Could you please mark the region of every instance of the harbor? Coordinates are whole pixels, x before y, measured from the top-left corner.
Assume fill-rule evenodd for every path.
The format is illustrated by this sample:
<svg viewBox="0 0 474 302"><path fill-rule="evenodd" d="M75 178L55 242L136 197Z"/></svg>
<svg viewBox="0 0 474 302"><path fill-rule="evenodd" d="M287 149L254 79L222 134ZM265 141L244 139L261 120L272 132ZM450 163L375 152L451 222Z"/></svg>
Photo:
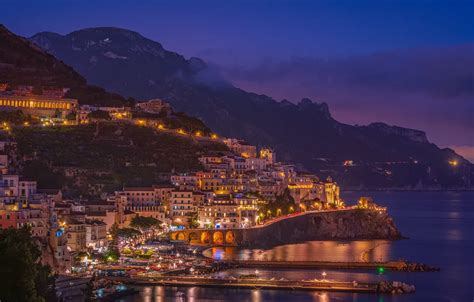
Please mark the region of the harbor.
<svg viewBox="0 0 474 302"><path fill-rule="evenodd" d="M293 290L325 291L344 292L377 293L389 293L393 294L410 293L415 291L415 287L401 282L396 282L388 283L383 281L378 283L356 282L347 282L332 280L321 279L307 280L275 280L258 278L258 276L247 276L240 278L228 278L224 279L194 276L195 277L183 276L172 276L172 277L157 275L150 275L146 276L122 277L104 277L115 281L119 281L130 285L147 286L153 285L191 287L207 287L228 288L251 289Z"/></svg>

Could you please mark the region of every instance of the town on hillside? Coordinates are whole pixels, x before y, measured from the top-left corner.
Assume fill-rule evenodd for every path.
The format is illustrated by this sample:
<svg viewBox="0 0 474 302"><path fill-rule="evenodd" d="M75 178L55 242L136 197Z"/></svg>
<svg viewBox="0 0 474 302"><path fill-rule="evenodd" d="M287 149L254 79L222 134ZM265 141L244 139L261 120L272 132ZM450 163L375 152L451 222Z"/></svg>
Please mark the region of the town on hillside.
<svg viewBox="0 0 474 302"><path fill-rule="evenodd" d="M141 239L150 238L149 228L140 228L130 233L140 219L147 218L155 224L161 235L177 230L194 229L244 229L263 225L277 219L309 211L318 211L344 208L337 184L330 179L323 181L315 175L297 172L293 165L278 161L276 152L270 148L258 148L239 139L218 137L215 133L189 132L181 128L173 129L147 117L154 115L167 116L172 112L170 105L162 100L153 100L138 103L135 108L79 106L77 100L63 98L66 88L45 90L38 94L31 86L21 86L14 89L6 89L7 85L0 85L0 106L6 118L1 126L5 137L0 143L0 229L30 227L32 235L41 247L44 262L50 264L57 273L71 272L77 268L77 256L86 253L108 253L114 237L119 233L129 240L137 234ZM202 170L179 173L169 172L167 181L144 187L123 186L122 190L104 192L95 198L79 196L63 196L61 188L51 189L38 188L36 180L22 178L21 169L24 158L19 158L15 141L9 134L13 127L78 127L104 119L114 122L124 122L199 140L216 140L226 145L228 151L202 154L199 158ZM214 244L233 244L233 238L215 238ZM121 248L128 247L128 241L121 241ZM177 236L174 240L183 241L184 237ZM23 118L6 120L11 116Z"/></svg>

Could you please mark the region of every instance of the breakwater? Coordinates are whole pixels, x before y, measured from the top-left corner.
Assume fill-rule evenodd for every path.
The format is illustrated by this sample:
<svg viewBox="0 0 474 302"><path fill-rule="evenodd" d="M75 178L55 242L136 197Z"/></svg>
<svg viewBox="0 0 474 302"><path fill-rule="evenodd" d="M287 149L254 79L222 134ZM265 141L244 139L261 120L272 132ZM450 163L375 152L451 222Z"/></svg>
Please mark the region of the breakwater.
<svg viewBox="0 0 474 302"><path fill-rule="evenodd" d="M118 280L127 284L144 286L149 285L174 286L181 286L185 287L190 286L225 288L260 289L287 290L333 291L334 292L350 292L373 293L399 294L406 293L411 293L415 291L415 287L401 282L394 282L390 283L386 282L371 283L367 282L350 282L331 280L272 280L256 278L228 279L221 279L205 277L185 277L175 276L171 277L155 276L137 276L132 278L120 277L105 277L109 279Z"/></svg>
<svg viewBox="0 0 474 302"><path fill-rule="evenodd" d="M377 269L385 270L411 272L424 272L439 271L439 268L420 263L409 262L401 260L397 261L377 262L342 262L320 261L269 261L247 260L242 261L236 260L230 261L218 261L236 267L280 269L344 269L367 270L379 270Z"/></svg>

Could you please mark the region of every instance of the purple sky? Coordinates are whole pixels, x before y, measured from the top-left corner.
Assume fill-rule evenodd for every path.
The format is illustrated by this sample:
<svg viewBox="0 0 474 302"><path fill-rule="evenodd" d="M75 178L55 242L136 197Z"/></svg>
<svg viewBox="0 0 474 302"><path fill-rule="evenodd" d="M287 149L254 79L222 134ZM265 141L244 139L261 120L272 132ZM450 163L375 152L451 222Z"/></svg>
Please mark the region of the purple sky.
<svg viewBox="0 0 474 302"><path fill-rule="evenodd" d="M244 89L267 94L279 100L285 98L294 101L307 97L328 103L334 116L342 122L364 124L375 120L425 130L429 139L441 146L452 146L474 162L474 1L258 1L178 1L47 0L39 1L3 0L0 12L0 21L19 35L28 36L40 31L51 31L64 34L81 28L99 26L115 26L135 30L150 38L162 43L166 49L178 52L188 57L197 56L220 67L226 77Z"/></svg>

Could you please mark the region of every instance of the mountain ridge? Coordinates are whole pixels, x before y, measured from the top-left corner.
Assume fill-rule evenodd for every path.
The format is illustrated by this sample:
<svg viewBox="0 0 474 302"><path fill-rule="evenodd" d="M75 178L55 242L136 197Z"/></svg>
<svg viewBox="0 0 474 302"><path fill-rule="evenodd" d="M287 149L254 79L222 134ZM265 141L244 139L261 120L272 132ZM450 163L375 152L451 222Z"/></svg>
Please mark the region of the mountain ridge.
<svg viewBox="0 0 474 302"><path fill-rule="evenodd" d="M210 127L226 136L243 138L253 144L275 147L280 159L293 162L324 177L329 176L334 177L349 186L385 187L394 186L398 187L433 186L462 187L469 186L472 175L467 168L461 172L460 166L454 174L448 162L455 160L463 167L470 167L470 163L450 149L441 149L428 141L423 131L388 125L384 123L373 123L366 126L353 126L339 122L332 117L327 104L304 99L295 104L285 100L277 101L268 96L247 92L229 83L200 58L187 59L177 53L164 49L161 43L146 38L138 33L116 28L112 30L102 28L79 30L60 37L40 34L34 35L30 40L73 66L91 82L116 92L139 99L161 98L171 103L175 109L200 118ZM355 162L354 168L349 169L342 164L347 160ZM415 171L416 177L409 177L410 171ZM111 51L115 56L103 55ZM394 162L400 163L396 168Z"/></svg>
<svg viewBox="0 0 474 302"><path fill-rule="evenodd" d="M68 87L70 89L66 96L72 98L77 98L82 104L120 105L129 104L130 101L115 93L109 93L102 88L97 86L89 85L84 77L75 71L72 67L57 59L42 48L23 37L19 37L7 29L4 25L0 24L0 82L5 82L11 85L29 85L37 87ZM52 36L52 33L48 33L47 36Z"/></svg>

